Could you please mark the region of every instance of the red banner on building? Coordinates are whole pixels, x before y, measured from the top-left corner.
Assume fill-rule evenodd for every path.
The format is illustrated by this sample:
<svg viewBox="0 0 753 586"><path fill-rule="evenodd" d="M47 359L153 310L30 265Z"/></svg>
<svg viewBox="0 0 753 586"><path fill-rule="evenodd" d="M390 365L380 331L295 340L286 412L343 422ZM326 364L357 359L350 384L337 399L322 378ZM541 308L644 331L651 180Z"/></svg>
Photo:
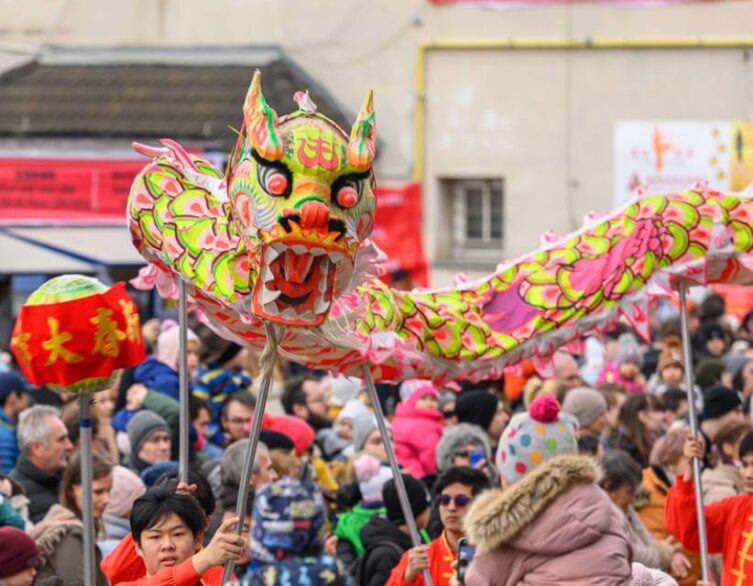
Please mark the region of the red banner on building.
<svg viewBox="0 0 753 586"><path fill-rule="evenodd" d="M12 220L16 221L48 219L52 220L93 221L125 217L125 209L130 186L137 173L143 168L145 161L136 159L131 160L43 159L0 159L0 220Z"/></svg>
<svg viewBox="0 0 753 586"><path fill-rule="evenodd" d="M408 183L398 186L381 186L377 188L377 213L373 237L378 246L383 249L389 258L387 268L391 273L400 269L408 272L413 286L426 287L428 283L427 266L422 243L422 196L420 183Z"/></svg>

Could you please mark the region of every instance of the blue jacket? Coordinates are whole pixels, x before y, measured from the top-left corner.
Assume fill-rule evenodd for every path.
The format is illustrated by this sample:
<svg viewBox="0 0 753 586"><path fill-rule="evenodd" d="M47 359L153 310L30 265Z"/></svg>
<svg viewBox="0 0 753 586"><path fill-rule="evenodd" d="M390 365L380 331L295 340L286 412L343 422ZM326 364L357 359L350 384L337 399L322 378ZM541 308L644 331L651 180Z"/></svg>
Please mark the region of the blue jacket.
<svg viewBox="0 0 753 586"><path fill-rule="evenodd" d="M0 406L0 472L8 474L15 466L19 456L15 426L8 417Z"/></svg>
<svg viewBox="0 0 753 586"><path fill-rule="evenodd" d="M141 383L149 389L160 392L178 401L180 385L178 372L169 366L159 361L153 356L149 356L146 360L137 366L134 373L134 381Z"/></svg>

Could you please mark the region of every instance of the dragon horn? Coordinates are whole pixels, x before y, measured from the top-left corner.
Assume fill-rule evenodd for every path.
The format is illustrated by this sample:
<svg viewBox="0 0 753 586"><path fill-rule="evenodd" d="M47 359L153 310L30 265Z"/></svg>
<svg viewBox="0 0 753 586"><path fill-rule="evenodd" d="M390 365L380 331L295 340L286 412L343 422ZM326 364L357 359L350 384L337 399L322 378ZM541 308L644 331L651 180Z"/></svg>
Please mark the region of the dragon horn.
<svg viewBox="0 0 753 586"><path fill-rule="evenodd" d="M347 159L349 165L359 171L366 171L370 169L375 157L376 131L375 122L375 116L373 100L373 91L370 90L367 95L363 103L352 128L347 149Z"/></svg>
<svg viewBox="0 0 753 586"><path fill-rule="evenodd" d="M283 146L281 137L277 129L277 114L267 103L261 91L261 72L257 69L254 74L252 81L246 96L243 109L246 131L251 144L261 157L268 160L280 160L283 155Z"/></svg>

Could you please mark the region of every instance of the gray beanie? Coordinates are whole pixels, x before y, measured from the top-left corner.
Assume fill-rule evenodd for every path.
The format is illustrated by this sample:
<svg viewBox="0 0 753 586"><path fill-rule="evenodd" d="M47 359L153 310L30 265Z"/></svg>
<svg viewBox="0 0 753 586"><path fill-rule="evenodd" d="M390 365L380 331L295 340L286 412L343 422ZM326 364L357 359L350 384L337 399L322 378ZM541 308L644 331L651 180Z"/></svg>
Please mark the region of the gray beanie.
<svg viewBox="0 0 753 586"><path fill-rule="evenodd" d="M436 448L435 457L438 471L443 472L452 466L452 460L458 451L467 445L475 445L483 448L487 462L491 463L491 455L489 442L486 433L477 425L466 423L459 423L459 424L446 427L440 440Z"/></svg>
<svg viewBox="0 0 753 586"><path fill-rule="evenodd" d="M137 458L141 447L156 431L165 431L169 433L169 429L165 420L154 412L145 409L137 413L127 424L127 432L131 448L131 456Z"/></svg>
<svg viewBox="0 0 753 586"><path fill-rule="evenodd" d="M352 431L353 437L352 442L354 450L357 452L361 451L368 438L374 431L378 429L377 423L374 415L370 413L366 413L359 415L353 420L352 427Z"/></svg>
<svg viewBox="0 0 753 586"><path fill-rule="evenodd" d="M608 411L608 404L603 394L596 390L585 387L579 387L569 391L566 395L562 407L562 411L576 417L580 427L588 426L602 415Z"/></svg>

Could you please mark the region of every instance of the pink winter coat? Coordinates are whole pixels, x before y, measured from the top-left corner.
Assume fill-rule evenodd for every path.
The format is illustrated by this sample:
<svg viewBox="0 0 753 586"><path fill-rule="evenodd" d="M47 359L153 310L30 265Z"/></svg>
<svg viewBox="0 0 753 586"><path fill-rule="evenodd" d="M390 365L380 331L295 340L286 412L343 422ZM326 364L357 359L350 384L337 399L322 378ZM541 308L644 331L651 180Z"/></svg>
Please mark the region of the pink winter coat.
<svg viewBox="0 0 753 586"><path fill-rule="evenodd" d="M420 397L430 394L437 397L437 391L432 387L427 385L414 391L407 401L398 404L392 424L395 451L398 462L407 472L416 478L421 478L436 471L435 450L443 432L442 415L439 411L416 409L415 404Z"/></svg>
<svg viewBox="0 0 753 586"><path fill-rule="evenodd" d="M502 491L490 491L477 498L465 519L466 534L479 548L466 576L465 585L473 586L633 586L631 563L632 552L626 536L623 516L614 506L607 495L597 486L598 468L588 456L563 455L544 462L521 480Z"/></svg>

